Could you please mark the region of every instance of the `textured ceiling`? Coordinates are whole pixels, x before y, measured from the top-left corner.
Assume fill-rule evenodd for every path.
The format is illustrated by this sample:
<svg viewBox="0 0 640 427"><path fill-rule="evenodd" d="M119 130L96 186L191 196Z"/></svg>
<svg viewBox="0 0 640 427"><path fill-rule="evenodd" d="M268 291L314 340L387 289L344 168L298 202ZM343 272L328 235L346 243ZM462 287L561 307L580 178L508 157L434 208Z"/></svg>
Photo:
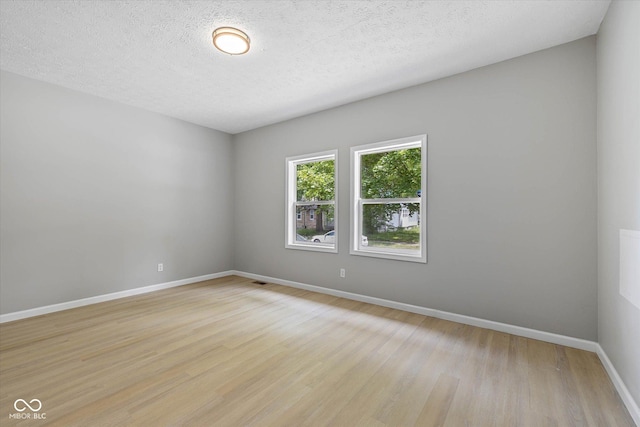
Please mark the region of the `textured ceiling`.
<svg viewBox="0 0 640 427"><path fill-rule="evenodd" d="M609 1L543 1L321 1L317 0L131 1L16 1L0 0L1 69L232 133L236 133L483 66L595 34L609 6ZM220 26L235 26L247 32L252 39L251 51L245 56L230 56L213 49L211 31Z"/></svg>

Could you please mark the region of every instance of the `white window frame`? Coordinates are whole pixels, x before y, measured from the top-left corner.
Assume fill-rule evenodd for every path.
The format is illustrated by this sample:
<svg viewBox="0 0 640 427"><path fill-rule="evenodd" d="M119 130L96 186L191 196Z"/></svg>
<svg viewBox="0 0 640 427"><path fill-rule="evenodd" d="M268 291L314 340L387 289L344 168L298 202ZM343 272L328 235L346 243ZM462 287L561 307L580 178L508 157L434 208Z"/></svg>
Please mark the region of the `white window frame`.
<svg viewBox="0 0 640 427"><path fill-rule="evenodd" d="M414 136L352 147L351 148L350 220L351 228L350 237L350 254L354 255L423 263L427 263L427 134ZM421 189L419 197L403 199L361 199L361 189L360 179L361 169L361 156L369 154L398 150L408 148L421 148ZM401 202L420 203L420 248L417 254L400 254L392 251L361 245L362 227L362 215L363 205L369 203L399 203Z"/></svg>
<svg viewBox="0 0 640 427"><path fill-rule="evenodd" d="M339 238L338 225L338 150L330 150L322 152L304 155L287 157L285 160L286 165L285 230L285 248L333 253L338 253L338 242ZM334 199L331 201L319 201L301 202L297 201L297 165L316 162L327 160L334 160ZM329 244L308 242L301 242L296 240L297 229L296 224L297 218L296 211L298 206L315 206L326 205L333 206L334 210L334 222L335 240L333 244Z"/></svg>

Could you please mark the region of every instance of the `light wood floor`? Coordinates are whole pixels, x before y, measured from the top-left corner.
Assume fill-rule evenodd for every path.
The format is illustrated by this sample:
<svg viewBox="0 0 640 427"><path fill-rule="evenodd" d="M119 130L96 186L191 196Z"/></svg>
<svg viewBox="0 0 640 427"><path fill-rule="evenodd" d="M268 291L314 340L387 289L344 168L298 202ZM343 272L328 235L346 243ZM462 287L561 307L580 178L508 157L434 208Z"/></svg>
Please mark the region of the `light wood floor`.
<svg viewBox="0 0 640 427"><path fill-rule="evenodd" d="M228 277L0 325L0 425L44 425L46 421L10 419L15 399L40 399L49 426L152 426L175 425L212 426L457 426L634 426L596 354L424 316L272 284L260 286L240 277Z"/></svg>

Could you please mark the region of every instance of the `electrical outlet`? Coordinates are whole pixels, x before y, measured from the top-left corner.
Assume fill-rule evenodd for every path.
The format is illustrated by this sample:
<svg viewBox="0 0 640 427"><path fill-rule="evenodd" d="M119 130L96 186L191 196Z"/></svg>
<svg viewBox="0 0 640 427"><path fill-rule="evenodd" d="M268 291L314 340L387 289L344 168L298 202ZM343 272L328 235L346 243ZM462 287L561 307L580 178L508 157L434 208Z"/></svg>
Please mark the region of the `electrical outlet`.
<svg viewBox="0 0 640 427"><path fill-rule="evenodd" d="M340 271L340 276L341 278L345 278L346 276L346 270L343 268L341 268Z"/></svg>
<svg viewBox="0 0 640 427"><path fill-rule="evenodd" d="M163 272L164 268L164 267L162 263L159 263L158 266L158 272Z"/></svg>

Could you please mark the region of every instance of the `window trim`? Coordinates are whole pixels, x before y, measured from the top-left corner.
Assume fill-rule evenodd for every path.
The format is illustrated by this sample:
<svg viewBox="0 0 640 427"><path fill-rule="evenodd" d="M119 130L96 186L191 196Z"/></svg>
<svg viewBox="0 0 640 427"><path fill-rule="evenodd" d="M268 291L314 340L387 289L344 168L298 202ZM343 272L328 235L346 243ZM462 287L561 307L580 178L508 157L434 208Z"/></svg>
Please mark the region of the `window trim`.
<svg viewBox="0 0 640 427"><path fill-rule="evenodd" d="M338 242L339 238L338 227L338 149L315 153L288 157L285 160L286 171L285 206L285 248L330 253L338 253ZM335 237L334 244L332 245L322 243L300 242L296 240L297 229L296 226L296 208L301 205L297 200L297 193L296 189L297 177L297 165L316 162L326 160L334 160L334 197L333 201L321 201L303 202L303 204L310 205L329 205L334 207L334 225Z"/></svg>
<svg viewBox="0 0 640 427"><path fill-rule="evenodd" d="M422 263L427 263L427 229L428 225L427 214L427 134L413 136L351 147L350 162L351 166L350 175L350 219L351 229L349 235L350 254L354 255ZM401 199L367 199L363 202L360 193L361 189L360 182L360 157L364 155L398 150L405 148L417 148L421 148L421 187L420 196L410 199L420 203L420 250L418 255L401 254L368 247L361 247L362 223L362 204L379 203L392 203Z"/></svg>

